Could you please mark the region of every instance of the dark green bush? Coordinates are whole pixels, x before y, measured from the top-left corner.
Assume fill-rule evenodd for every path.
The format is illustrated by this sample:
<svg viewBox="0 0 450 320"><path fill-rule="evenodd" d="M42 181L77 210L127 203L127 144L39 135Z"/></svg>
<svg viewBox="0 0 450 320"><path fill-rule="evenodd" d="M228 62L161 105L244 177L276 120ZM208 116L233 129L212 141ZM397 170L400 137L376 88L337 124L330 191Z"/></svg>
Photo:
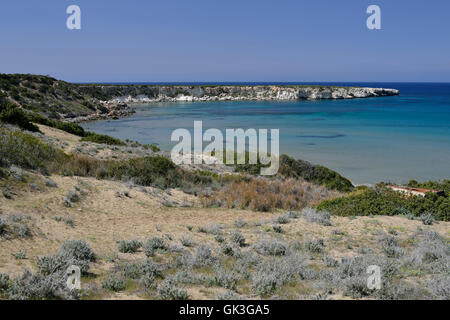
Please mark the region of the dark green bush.
<svg viewBox="0 0 450 320"><path fill-rule="evenodd" d="M142 243L140 241L136 240L123 240L119 242L118 247L119 252L124 253L133 253L137 252L138 249L142 247Z"/></svg>
<svg viewBox="0 0 450 320"><path fill-rule="evenodd" d="M38 132L40 130L37 126L30 122L28 116L25 112L14 105L10 103L0 108L0 122L8 123L11 124L16 125L22 129L34 132Z"/></svg>
<svg viewBox="0 0 450 320"><path fill-rule="evenodd" d="M84 141L88 141L102 144L113 145L125 145L125 143L119 139L111 137L107 135L99 134L91 132L85 132L85 134L81 140Z"/></svg>
<svg viewBox="0 0 450 320"><path fill-rule="evenodd" d="M429 181L421 183L418 182L414 180L410 180L408 184L406 185L409 187L413 187L438 190L443 190L446 194L447 197L450 196L450 180L446 179L445 179L441 181Z"/></svg>
<svg viewBox="0 0 450 320"><path fill-rule="evenodd" d="M105 289L116 292L123 291L126 287L126 282L124 278L118 275L111 275L102 281L102 287Z"/></svg>
<svg viewBox="0 0 450 320"><path fill-rule="evenodd" d="M322 166L310 164L309 162L301 160L297 160L286 155L280 155L280 163L279 174L285 177L302 178L307 181L315 184L324 185L328 188L344 192L352 191L354 187L350 181L331 169Z"/></svg>
<svg viewBox="0 0 450 320"><path fill-rule="evenodd" d="M427 212L433 214L438 220L450 221L450 198L431 193L427 193L425 197L419 196L407 196L392 190L382 185L376 187L354 193L346 196L324 201L316 208L319 210L327 210L336 215L343 216L358 216L381 215L386 215L390 216L399 214L402 212L409 212L415 216L418 217Z"/></svg>
<svg viewBox="0 0 450 320"><path fill-rule="evenodd" d="M40 124L59 129L66 132L82 137L86 136L86 133L84 129L79 125L75 123L64 122L56 120L53 120L39 114L35 113L29 115L29 118L32 122Z"/></svg>

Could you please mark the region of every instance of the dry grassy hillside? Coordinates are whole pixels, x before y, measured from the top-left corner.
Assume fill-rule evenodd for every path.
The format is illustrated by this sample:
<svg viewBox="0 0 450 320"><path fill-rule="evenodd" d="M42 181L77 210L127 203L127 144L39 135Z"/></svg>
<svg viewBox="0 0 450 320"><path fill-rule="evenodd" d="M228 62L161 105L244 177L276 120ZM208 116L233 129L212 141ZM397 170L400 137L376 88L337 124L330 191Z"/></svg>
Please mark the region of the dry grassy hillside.
<svg viewBox="0 0 450 320"><path fill-rule="evenodd" d="M1 178L0 217L0 297L13 299L72 298L95 299L232 299L268 298L303 299L339 299L343 298L388 299L449 298L449 222L440 221L429 225L400 216L337 217L309 208L324 199L331 199L341 194L300 180L235 180L208 190L188 190L138 185L129 180L104 179L88 176L43 175L36 170L25 170L12 166L9 176ZM102 160L121 159L144 156L146 151L139 147L115 147L80 141L78 137L53 128L40 126L46 141L68 153L76 153ZM69 292L64 285L64 268L71 263L83 265L82 292ZM374 263L383 269L383 289L371 291L366 286L366 267ZM287 210L291 202L296 202L298 210ZM264 199L271 199L267 207L261 208ZM286 209L271 209L275 202ZM237 191L247 189L247 193Z"/></svg>

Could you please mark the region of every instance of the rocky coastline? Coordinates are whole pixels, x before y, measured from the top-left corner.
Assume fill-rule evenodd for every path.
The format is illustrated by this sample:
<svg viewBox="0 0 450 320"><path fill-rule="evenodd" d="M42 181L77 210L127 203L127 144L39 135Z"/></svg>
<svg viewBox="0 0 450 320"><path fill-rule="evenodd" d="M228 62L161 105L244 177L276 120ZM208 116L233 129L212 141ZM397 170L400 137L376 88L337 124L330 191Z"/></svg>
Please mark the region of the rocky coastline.
<svg viewBox="0 0 450 320"><path fill-rule="evenodd" d="M116 119L128 116L135 112L130 105L150 103L173 102L199 102L222 101L293 101L298 100L347 99L391 96L398 95L399 91L395 89L356 87L307 86L173 86L135 85L97 85L95 90L99 90L104 94L114 98L98 101L102 106L98 112L84 116L64 119L71 122L82 122L109 119Z"/></svg>

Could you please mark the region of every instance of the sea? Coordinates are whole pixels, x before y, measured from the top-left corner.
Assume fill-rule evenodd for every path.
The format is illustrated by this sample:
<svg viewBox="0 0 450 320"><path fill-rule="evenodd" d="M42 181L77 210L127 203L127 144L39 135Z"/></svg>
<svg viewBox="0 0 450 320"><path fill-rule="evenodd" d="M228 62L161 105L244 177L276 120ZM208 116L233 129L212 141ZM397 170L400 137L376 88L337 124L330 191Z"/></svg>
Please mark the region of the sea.
<svg viewBox="0 0 450 320"><path fill-rule="evenodd" d="M136 113L129 117L116 120L108 120L84 123L85 129L119 138L158 145L162 150L170 150L176 143L171 141L171 135L174 129L183 128L193 131L194 121L202 121L204 130L211 128L221 129L225 137L225 129L232 128L279 129L280 152L301 159L325 166L338 172L349 179L355 184L374 184L382 181L403 184L412 179L420 181L450 179L450 83L270 83L276 85L299 84L392 88L400 90L399 96L340 100L296 101L282 102L269 101L195 102L155 103L135 106ZM204 83L208 84L233 85L247 84L251 85L268 83Z"/></svg>

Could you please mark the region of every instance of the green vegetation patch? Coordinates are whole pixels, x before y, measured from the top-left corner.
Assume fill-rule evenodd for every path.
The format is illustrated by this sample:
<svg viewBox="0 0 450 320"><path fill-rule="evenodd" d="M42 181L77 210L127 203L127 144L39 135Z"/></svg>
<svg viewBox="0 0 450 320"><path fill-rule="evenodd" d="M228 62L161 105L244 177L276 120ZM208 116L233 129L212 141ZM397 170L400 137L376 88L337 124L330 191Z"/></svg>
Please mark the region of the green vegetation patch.
<svg viewBox="0 0 450 320"><path fill-rule="evenodd" d="M336 172L320 165L314 165L306 161L301 160L297 160L286 155L280 155L280 163L279 174L285 177L301 178L309 182L320 185L325 185L327 188L344 192L352 191L354 187L350 181Z"/></svg>
<svg viewBox="0 0 450 320"><path fill-rule="evenodd" d="M353 193L349 195L321 202L317 208L319 210L325 210L329 211L333 214L341 216L359 216L382 215L392 216L401 214L404 215L411 215L418 217L425 213L431 213L437 220L450 221L450 198L446 196L441 196L431 193L427 193L425 197L419 196L407 196L386 187L382 184L375 187Z"/></svg>

